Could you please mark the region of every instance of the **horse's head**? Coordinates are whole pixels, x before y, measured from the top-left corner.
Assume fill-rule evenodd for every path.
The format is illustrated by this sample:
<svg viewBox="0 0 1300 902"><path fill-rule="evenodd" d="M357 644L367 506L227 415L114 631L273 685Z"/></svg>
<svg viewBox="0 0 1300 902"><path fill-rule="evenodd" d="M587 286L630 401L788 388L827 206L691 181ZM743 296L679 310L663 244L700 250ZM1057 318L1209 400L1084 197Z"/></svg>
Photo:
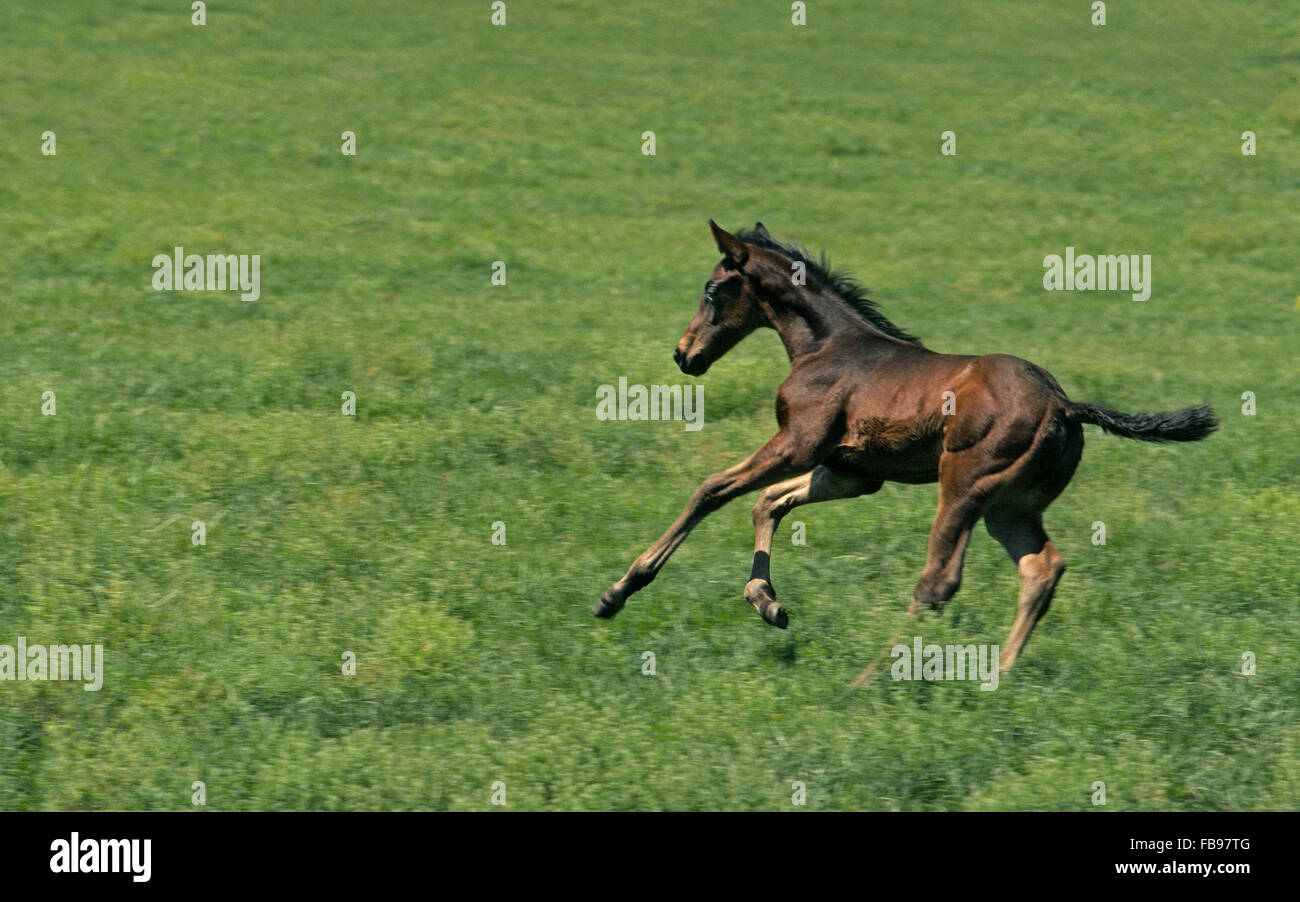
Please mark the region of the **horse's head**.
<svg viewBox="0 0 1300 902"><path fill-rule="evenodd" d="M710 220L709 225L723 259L714 269L705 287L699 307L674 351L674 359L684 373L694 376L703 375L715 361L756 328L767 324L767 320L753 293L753 280L746 278L746 264L762 252L722 229ZM754 231L766 235L763 225L758 222Z"/></svg>

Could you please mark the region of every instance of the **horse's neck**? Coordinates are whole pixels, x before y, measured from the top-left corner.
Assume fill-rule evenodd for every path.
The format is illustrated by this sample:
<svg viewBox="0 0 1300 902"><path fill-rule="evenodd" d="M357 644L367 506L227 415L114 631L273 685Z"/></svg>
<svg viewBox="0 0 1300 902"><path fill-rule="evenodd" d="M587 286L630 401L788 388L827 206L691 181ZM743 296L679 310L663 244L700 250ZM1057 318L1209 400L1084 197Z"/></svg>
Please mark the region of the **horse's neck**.
<svg viewBox="0 0 1300 902"><path fill-rule="evenodd" d="M870 333L861 319L840 300L830 296L821 290L801 290L792 286L781 292L770 294L765 300L766 313L770 324L779 335L791 361L817 350L832 334L849 330Z"/></svg>

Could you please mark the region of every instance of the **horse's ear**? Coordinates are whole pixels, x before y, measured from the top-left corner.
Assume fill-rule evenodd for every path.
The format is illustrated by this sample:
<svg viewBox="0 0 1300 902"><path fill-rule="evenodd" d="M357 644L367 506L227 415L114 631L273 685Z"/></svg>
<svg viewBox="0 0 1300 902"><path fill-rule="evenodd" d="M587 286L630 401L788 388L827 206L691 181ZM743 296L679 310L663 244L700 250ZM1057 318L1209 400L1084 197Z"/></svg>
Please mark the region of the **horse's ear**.
<svg viewBox="0 0 1300 902"><path fill-rule="evenodd" d="M724 230L710 218L709 225L712 233L719 250L730 263L736 268L742 267L748 258L748 248L740 239Z"/></svg>
<svg viewBox="0 0 1300 902"><path fill-rule="evenodd" d="M753 232L761 237L769 239L772 237L762 222L758 221L755 225Z"/></svg>

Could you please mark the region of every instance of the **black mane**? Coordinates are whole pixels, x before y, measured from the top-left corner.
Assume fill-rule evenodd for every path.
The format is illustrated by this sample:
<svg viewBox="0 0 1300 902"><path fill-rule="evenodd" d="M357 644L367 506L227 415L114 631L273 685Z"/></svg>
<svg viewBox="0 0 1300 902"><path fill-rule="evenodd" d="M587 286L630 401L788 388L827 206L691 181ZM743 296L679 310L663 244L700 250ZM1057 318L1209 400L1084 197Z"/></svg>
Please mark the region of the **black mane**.
<svg viewBox="0 0 1300 902"><path fill-rule="evenodd" d="M849 273L831 268L824 252L816 259L803 247L793 242L780 242L766 233L743 229L736 234L739 239L760 248L778 253L805 264L807 271L823 285L878 329L890 336L903 341L920 345L920 339L889 321L879 309L876 303L867 296L865 288Z"/></svg>

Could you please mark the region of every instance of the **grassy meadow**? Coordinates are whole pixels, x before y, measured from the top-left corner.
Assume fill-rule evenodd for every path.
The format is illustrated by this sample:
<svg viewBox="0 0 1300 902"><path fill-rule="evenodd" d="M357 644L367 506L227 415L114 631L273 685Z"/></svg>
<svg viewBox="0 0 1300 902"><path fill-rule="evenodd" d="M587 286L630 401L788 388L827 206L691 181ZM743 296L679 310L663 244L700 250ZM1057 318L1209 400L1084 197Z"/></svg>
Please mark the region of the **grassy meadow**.
<svg viewBox="0 0 1300 902"><path fill-rule="evenodd" d="M1285 6L1224 1L1111 3L1106 26L1091 25L1088 2L812 2L800 27L786 2L509 2L506 26L492 26L489 2L211 2L199 27L185 2L51 2L4 4L0 68L0 642L103 644L102 690L67 682L0 682L0 809L187 810L201 780L208 810L489 809L503 782L507 810L1050 810L1294 809L1300 806L1299 387L1300 20ZM992 693L967 682L878 682L863 692L845 687L899 630L925 555L936 487L889 485L876 496L801 508L783 522L773 549L773 582L792 619L788 632L769 628L741 598L752 554L751 497L713 514L614 621L591 618L597 597L667 527L704 476L739 461L774 433L773 394L789 367L774 332L754 334L705 374L705 427L596 419L600 384L690 384L671 359L716 257L707 218L733 230L761 221L856 273L892 320L945 353L1014 353L1049 368L1072 397L1135 412L1210 402L1224 426L1199 445L1153 446L1106 436L1093 426L1077 477L1045 518L1071 569L1015 669ZM916 630L929 643L1002 643L1015 613L1016 569L978 526L959 595ZM1154 293L1044 291L1042 259L1065 250L1152 255ZM260 254L261 293L153 291L151 260L179 245L194 253Z"/></svg>

